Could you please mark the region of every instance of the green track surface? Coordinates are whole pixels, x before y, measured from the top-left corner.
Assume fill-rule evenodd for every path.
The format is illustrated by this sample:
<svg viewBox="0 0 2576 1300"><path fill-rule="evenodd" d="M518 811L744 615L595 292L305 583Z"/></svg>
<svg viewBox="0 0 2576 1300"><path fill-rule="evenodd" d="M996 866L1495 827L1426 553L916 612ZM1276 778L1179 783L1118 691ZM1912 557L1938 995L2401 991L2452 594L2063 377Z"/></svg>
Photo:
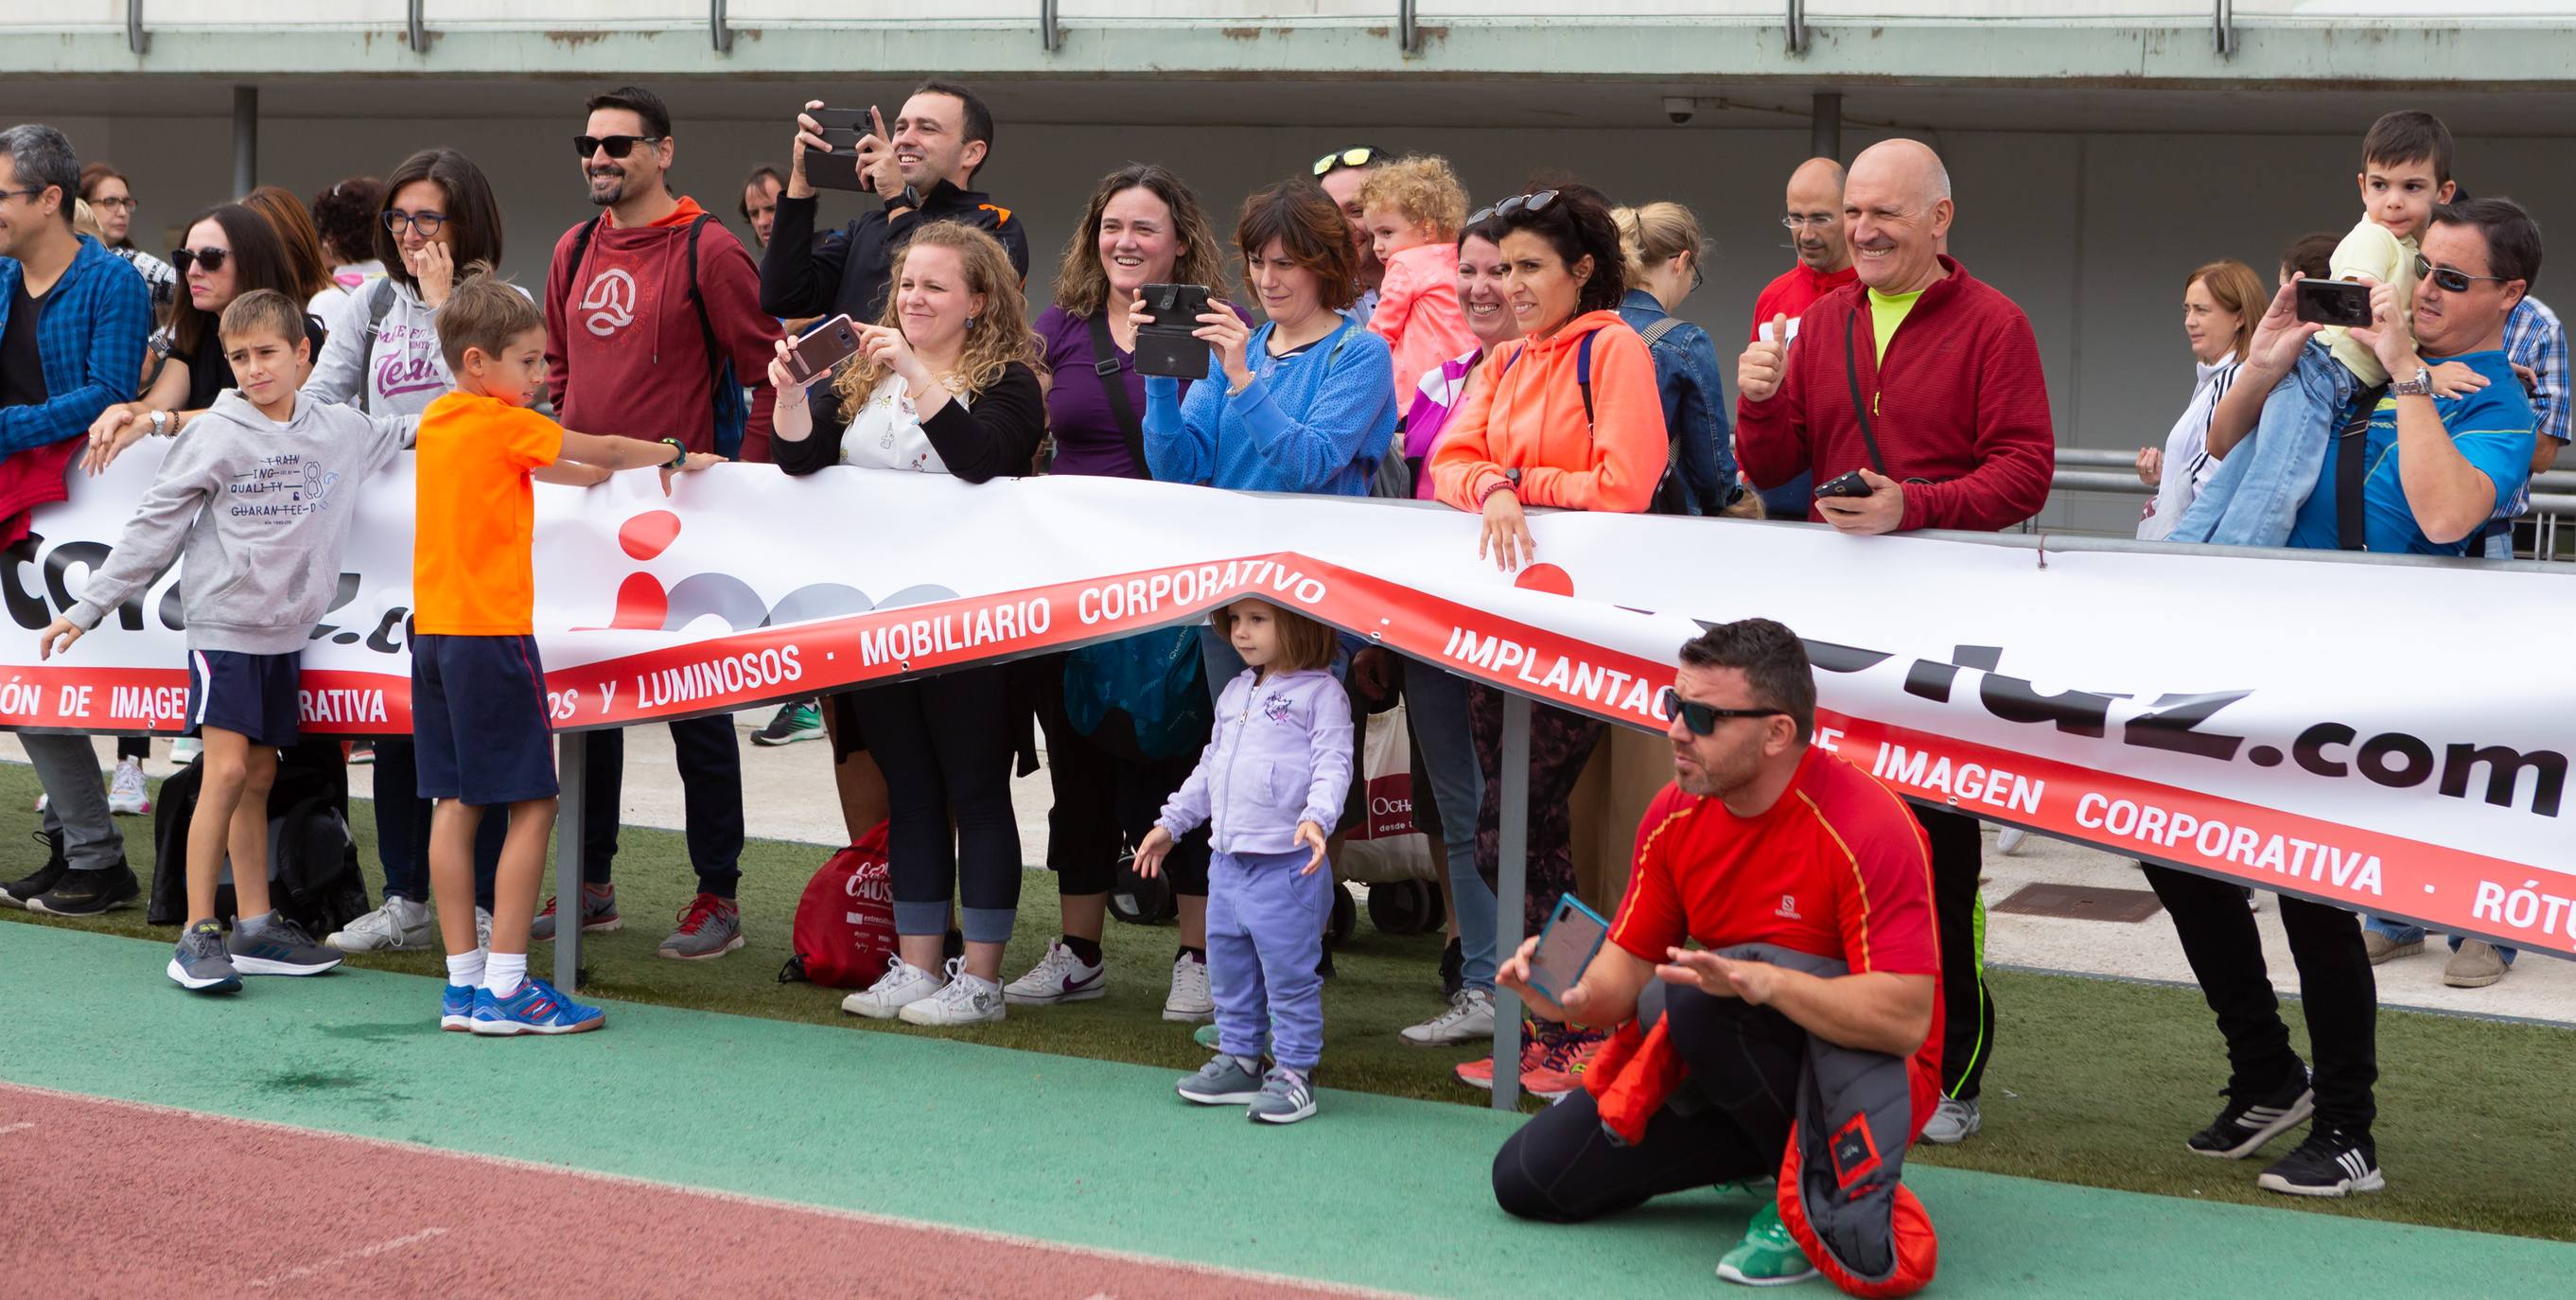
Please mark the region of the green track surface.
<svg viewBox="0 0 2576 1300"><path fill-rule="evenodd" d="M2345 1201L2289 1200L2254 1187L2263 1160L2223 1163L2185 1153L2181 1139L2215 1114L2225 1063L2207 1010L2193 990L2053 976L1997 972L1992 983L2002 1022L1985 1086L1983 1133L1964 1147L1916 1150L1912 1167L1943 1166L2286 1212L2291 1233L2329 1232L2335 1219L2385 1220L2576 1242L2576 1203L2565 1176L2576 1165L2575 1084L2576 1038L2564 1029L2388 1011L2379 1018L2379 1144L2390 1190ZM1110 924L1111 995L1061 1008L1017 1009L1006 1023L953 1032L856 1019L837 1009L841 991L776 983L796 896L825 853L814 846L755 840L745 847L742 894L750 946L715 963L662 961L652 953L693 886L677 833L626 828L619 874L624 931L589 937L584 993L622 1001L619 1027L659 1023L650 1004L824 1027L815 1037L855 1062L902 1050L894 1044L965 1043L1026 1050L1024 1078L1076 1069L1075 1057L1146 1066L1145 1105L1089 1106L1088 1122L1123 1131L1136 1113L1153 1113L1170 1080L1206 1059L1181 1026L1158 1017L1175 939L1173 929ZM1476 1112L1485 1096L1456 1085L1448 1071L1470 1053L1404 1048L1393 1031L1436 1011L1436 937L1388 937L1362 919L1326 990L1327 1047L1319 1082L1337 1089L1330 1130L1355 1108L1386 1105L1363 1094L1446 1103L1425 1112L1462 1126L1513 1122ZM676 1151L737 1142L770 1126L730 1101L745 1089L735 1082L678 1092L713 1099L680 1112L687 1119L646 1139ZM0 908L0 988L20 989L16 942L41 927L172 941L174 929L145 927L140 909L74 922ZM160 976L161 952L110 947L73 982L99 978L156 1006L178 993ZM1082 1138L1050 1086L992 1104L1049 1131L1004 1124L994 1136L1032 1148ZM1028 874L1009 973L1037 959L1053 928L1052 877ZM435 953L356 958L351 966L422 976L440 970ZM27 767L0 763L0 805L32 801L37 785ZM372 891L378 887L371 804L351 806ZM0 848L0 878L13 878L39 864L39 845ZM149 872L150 819L122 819L137 868ZM732 1018L674 1021L721 1041L758 1028ZM0 1076L36 1042L14 1025L0 1041ZM954 1185L895 1178L926 1206ZM947 1074L923 1066L915 1095L942 1096ZM255 982L241 1009L281 1000L275 982ZM1476 1183L1500 1130L1479 1129ZM777 1121L801 1141L822 1131L793 1117ZM1724 1243L1699 1244L1700 1277ZM2306 1041L2295 1002L2286 1008L2296 1043ZM107 1036L71 1031L65 1051ZM753 1068L741 1076L773 1096L780 1094ZM1932 1201L1946 1233L1960 1216ZM536 966L550 971L551 945L538 945ZM2286 1153L2296 1134L2264 1153Z"/></svg>
<svg viewBox="0 0 2576 1300"><path fill-rule="evenodd" d="M8 1081L1027 1236L1433 1295L1531 1295L1574 1278L1625 1280L1620 1295L1696 1294L1718 1287L1708 1272L1752 1207L1709 1192L1674 1197L1610 1223L1570 1228L1513 1222L1494 1208L1485 1181L1492 1151L1519 1119L1474 1109L1329 1090L1317 1119L1285 1130L1250 1125L1232 1110L1189 1107L1169 1094L1170 1070L616 1002L606 1032L559 1040L488 1040L437 1032L432 980L359 970L306 980L255 980L235 998L193 997L166 984L157 945L50 928L0 926L0 971L21 991L0 1072ZM2413 1295L2437 1277L2445 1295L2560 1295L2576 1272L2576 1246L2122 1193L1955 1170L1921 1170L1912 1179L1943 1234L1940 1293L1972 1296Z"/></svg>

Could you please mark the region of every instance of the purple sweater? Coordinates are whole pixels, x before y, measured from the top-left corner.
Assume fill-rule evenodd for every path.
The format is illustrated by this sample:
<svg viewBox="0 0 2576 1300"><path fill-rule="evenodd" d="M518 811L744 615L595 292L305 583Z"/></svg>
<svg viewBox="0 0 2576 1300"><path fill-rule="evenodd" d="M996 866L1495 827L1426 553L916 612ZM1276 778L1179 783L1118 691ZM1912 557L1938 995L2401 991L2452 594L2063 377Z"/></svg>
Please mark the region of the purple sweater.
<svg viewBox="0 0 2576 1300"><path fill-rule="evenodd" d="M1098 370L1087 317L1076 316L1059 307L1049 307L1034 324L1052 382L1047 399L1048 425L1057 446L1051 472L1060 474L1149 478L1148 468L1134 463ZM1126 389L1133 409L1141 423L1146 403L1143 377L1135 371L1132 352L1117 352L1120 369L1117 379ZM1184 395L1191 381L1183 380ZM1242 310L1228 304L1240 317Z"/></svg>
<svg viewBox="0 0 2576 1300"><path fill-rule="evenodd" d="M1274 675L1255 684L1256 670L1248 668L1228 684L1217 702L1215 731L1196 768L1163 809L1158 823L1176 839L1213 818L1212 848L1225 853L1285 853L1296 848L1295 833L1299 822L1313 821L1329 835L1339 822L1353 772L1351 710L1344 688L1327 672L1314 670Z"/></svg>

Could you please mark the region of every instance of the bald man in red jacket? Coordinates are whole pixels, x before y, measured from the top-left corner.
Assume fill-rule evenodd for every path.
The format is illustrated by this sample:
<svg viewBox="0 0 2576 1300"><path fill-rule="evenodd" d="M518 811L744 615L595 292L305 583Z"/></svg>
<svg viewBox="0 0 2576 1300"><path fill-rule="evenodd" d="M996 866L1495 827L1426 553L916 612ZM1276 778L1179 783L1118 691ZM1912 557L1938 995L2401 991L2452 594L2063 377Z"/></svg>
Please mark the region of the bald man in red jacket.
<svg viewBox="0 0 2576 1300"><path fill-rule="evenodd" d="M1816 497L1808 517L1856 535L1931 528L2001 531L2034 515L2046 501L2054 469L2053 429L2036 338L2022 309L1942 253L1954 212L1948 176L1936 154L1917 141L1898 139L1866 149L1849 168L1844 197L1846 231L1860 282L1831 291L1803 313L1794 344L1756 340L1739 359L1738 456L1744 472L1758 489L1810 472L1819 488L1854 473L1867 494ZM1974 817L1916 806L1931 845L1944 1000L1943 1098L1924 1139L1953 1144L1978 1131L1980 1081L1992 1047L1995 1014L1982 977L1978 919L1982 840Z"/></svg>

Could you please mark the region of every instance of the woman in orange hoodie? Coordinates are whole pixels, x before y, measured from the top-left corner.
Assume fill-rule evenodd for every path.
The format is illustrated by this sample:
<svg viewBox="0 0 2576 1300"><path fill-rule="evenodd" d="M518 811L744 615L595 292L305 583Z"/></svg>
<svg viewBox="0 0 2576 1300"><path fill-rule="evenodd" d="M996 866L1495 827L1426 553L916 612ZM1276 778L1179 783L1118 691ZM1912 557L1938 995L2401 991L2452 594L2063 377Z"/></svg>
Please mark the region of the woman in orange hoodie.
<svg viewBox="0 0 2576 1300"><path fill-rule="evenodd" d="M1636 513L1646 510L1666 466L1668 442L1654 364L1646 344L1617 313L1625 291L1621 241L1607 200L1589 187L1569 186L1523 194L1470 217L1471 229L1493 219L1506 271L1506 294L1524 337L1499 345L1427 464L1437 500L1483 516L1478 554L1511 571L1536 558L1524 506ZM1541 705L1532 709L1525 933L1538 933L1573 882L1569 796L1605 726L1597 719ZM1482 684L1471 687L1470 715L1485 788L1476 837L1477 866L1490 884L1498 875L1502 693ZM1543 1019L1521 1053L1522 1087L1552 1097L1573 1089L1572 1068L1600 1039ZM1472 1086L1491 1087L1492 1060L1459 1066L1459 1078Z"/></svg>

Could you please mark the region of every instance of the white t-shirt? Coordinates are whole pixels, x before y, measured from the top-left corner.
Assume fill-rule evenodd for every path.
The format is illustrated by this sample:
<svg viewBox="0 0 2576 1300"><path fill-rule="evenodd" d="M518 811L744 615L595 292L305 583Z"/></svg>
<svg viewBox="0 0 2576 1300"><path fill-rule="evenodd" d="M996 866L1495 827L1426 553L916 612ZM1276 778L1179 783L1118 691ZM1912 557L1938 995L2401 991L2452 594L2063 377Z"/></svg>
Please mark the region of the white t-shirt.
<svg viewBox="0 0 2576 1300"><path fill-rule="evenodd" d="M890 373L881 379L848 423L840 443L841 464L942 474L949 471L921 427L920 418L904 378ZM967 396L953 393L949 400L963 410L970 406Z"/></svg>
<svg viewBox="0 0 2576 1300"><path fill-rule="evenodd" d="M2231 360L2214 365L2196 362L2195 391L2168 436L2163 453L2163 467L2159 487L2136 533L2140 540L2164 540L2219 467L2219 461L2206 453L2206 436L2215 408L2235 379L2242 361Z"/></svg>

